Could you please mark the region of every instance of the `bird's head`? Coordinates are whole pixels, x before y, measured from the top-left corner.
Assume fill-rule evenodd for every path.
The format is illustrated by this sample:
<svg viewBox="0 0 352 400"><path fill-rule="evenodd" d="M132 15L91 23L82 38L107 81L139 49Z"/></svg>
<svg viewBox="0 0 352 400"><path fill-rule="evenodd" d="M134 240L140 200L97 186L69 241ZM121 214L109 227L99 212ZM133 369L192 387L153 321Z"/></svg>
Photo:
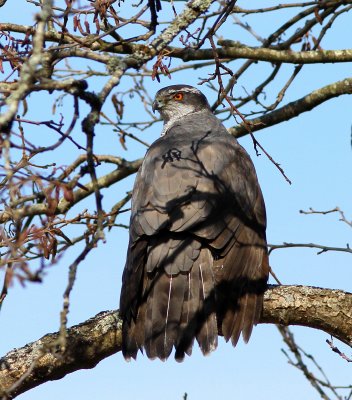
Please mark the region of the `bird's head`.
<svg viewBox="0 0 352 400"><path fill-rule="evenodd" d="M156 95L152 106L154 113L157 109L165 123L178 120L186 115L196 112L206 110L210 111L210 107L206 98L203 93L196 88L188 85L172 85L159 90Z"/></svg>

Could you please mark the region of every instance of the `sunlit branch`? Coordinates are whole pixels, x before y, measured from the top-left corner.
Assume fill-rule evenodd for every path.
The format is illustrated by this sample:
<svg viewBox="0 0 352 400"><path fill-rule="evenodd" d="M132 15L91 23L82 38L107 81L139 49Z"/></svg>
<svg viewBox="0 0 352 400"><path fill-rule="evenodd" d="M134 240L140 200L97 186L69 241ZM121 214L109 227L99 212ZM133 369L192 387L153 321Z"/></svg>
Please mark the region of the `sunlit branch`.
<svg viewBox="0 0 352 400"><path fill-rule="evenodd" d="M318 255L327 252L332 251L341 252L352 253L352 249L349 247L339 247L327 246L311 243L288 243L284 242L283 244L277 245L271 245L273 244L268 245L269 249L269 253L277 249L294 248L312 248L320 250L317 253Z"/></svg>
<svg viewBox="0 0 352 400"><path fill-rule="evenodd" d="M257 131L290 119L310 110L326 101L339 96L352 93L352 78L346 78L346 79L339 81L316 90L305 96L282 107L260 117L246 121L251 125L251 131ZM245 126L242 124L238 126L230 128L229 132L236 137L240 137L246 135L247 131Z"/></svg>
<svg viewBox="0 0 352 400"><path fill-rule="evenodd" d="M66 348L63 354L57 348L59 333L49 334L25 347L11 351L0 360L2 367L0 371L0 385L3 395L31 368L30 377L26 376L10 395L14 397L49 380L59 379L68 374L82 368L93 368L99 361L121 350L121 324L116 311L102 312L86 322L68 329L66 333ZM352 339L352 314L352 294L342 291L300 286L272 286L266 291L262 318L261 323L273 323L285 325L291 324L307 326L323 330L346 343L350 343Z"/></svg>

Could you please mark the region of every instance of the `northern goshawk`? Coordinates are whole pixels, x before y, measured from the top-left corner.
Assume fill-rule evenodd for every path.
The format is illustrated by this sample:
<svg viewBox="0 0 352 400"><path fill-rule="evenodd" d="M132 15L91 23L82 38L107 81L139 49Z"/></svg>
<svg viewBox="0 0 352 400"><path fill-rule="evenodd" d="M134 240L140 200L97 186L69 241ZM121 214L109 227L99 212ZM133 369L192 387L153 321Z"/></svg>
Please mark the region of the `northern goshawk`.
<svg viewBox="0 0 352 400"><path fill-rule="evenodd" d="M266 219L265 206L254 167L247 153L227 131L218 118L213 115L206 98L198 89L187 85L173 85L159 90L153 104L153 110L158 110L164 121L162 137L155 141L149 149L138 172L133 189L129 247L123 277L120 305L120 314L123 321L122 335L122 349L125 359L136 358L138 350L145 351L148 357L165 360L175 347L175 359L182 360L186 354L191 355L193 341L197 340L203 353L207 354L218 346L218 334L222 335L235 346L241 333L244 341L248 341L254 325L259 322L269 269L266 239Z"/></svg>

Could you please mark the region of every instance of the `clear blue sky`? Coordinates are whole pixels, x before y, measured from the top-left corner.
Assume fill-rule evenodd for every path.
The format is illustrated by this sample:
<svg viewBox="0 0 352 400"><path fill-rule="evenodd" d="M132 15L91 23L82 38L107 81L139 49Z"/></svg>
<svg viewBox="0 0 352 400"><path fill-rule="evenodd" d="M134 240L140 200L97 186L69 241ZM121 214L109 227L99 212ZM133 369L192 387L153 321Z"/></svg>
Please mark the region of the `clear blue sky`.
<svg viewBox="0 0 352 400"><path fill-rule="evenodd" d="M88 400L117 398L139 400L159 399L178 400L187 392L190 400L219 398L288 400L300 398L319 399L318 395L298 371L288 363L280 348L284 346L274 325L261 325L256 328L248 345L241 343L235 349L221 340L217 351L204 358L195 346L192 356L179 365L171 358L166 362L150 361L140 354L136 362L126 363L120 353L105 360L92 370L82 370L67 376L62 380L45 384L24 394L20 398L24 400L75 398ZM266 202L268 218L268 242L278 244L283 242L314 243L344 247L351 237L351 228L339 221L337 214L304 216L299 213L299 209L325 210L340 206L352 220L351 149L352 99L346 95L328 102L313 110L285 123L262 130L255 135L261 143L282 166L294 184L288 185L276 169L264 156L255 157L249 137L239 140L251 155L255 164ZM11 288L0 314L0 355L58 329L63 292L67 282L67 268L77 249L73 249L49 270L43 284L31 284L23 288L17 283ZM78 277L72 294L69 321L70 326L81 322L103 310L114 309L118 306L121 276L127 245L127 231L122 229L109 232L106 244L102 244L79 266ZM288 249L275 251L270 259L271 266L284 284L312 285L351 291L351 254L330 252L317 256L314 249ZM328 334L296 326L294 330L299 345L318 359L333 384L351 384L351 366L332 352L325 343ZM288 92L286 102L300 97L324 85L349 76L351 71L351 64L338 65L305 66L296 84ZM351 48L351 40L345 30L352 22L342 18L337 27L330 31L322 46L326 49ZM109 127L97 127L96 153L121 155L123 151ZM23 1L23 11L19 14L15 2L10 1L1 9L1 20L30 23L33 7ZM197 84L201 71L192 72L188 71L174 77L171 82L165 77L160 84L150 80L145 82L153 95L160 87L173 83ZM129 189L133 178L104 191L104 203L107 209ZM262 36L283 22L278 13L269 19L254 17L256 29ZM34 95L31 103L37 107L32 113L39 119L49 118L42 113L52 107L42 96ZM142 156L146 149L128 140L128 150L122 156L129 160ZM128 119L132 121L136 113L143 115L142 108L134 98L127 106ZM160 135L161 124L144 133L142 138L151 143ZM66 163L75 157L76 148L68 146L67 153L58 155L58 162ZM44 131L37 128L30 133L38 140L50 140ZM278 2L255 0L250 5L269 5ZM214 93L203 87L211 103L215 99ZM255 44L249 36L239 38L249 44ZM93 203L85 202L80 208L93 208ZM129 217L124 215L117 222L126 223ZM127 88L131 81L126 78L122 85ZM341 349L349 354L349 350L341 344ZM237 5L244 6L246 2L240 0ZM169 6L165 3L163 7L166 13ZM63 110L70 111L68 102ZM248 75L247 80L259 78ZM106 108L106 112L112 114L112 109ZM226 126L234 124L231 119Z"/></svg>

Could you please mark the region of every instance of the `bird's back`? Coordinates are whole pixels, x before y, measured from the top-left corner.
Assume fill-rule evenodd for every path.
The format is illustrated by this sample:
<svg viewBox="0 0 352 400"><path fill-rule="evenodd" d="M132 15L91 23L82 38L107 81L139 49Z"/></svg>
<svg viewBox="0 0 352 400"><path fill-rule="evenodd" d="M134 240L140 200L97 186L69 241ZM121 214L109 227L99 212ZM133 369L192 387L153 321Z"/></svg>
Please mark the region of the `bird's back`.
<svg viewBox="0 0 352 400"><path fill-rule="evenodd" d="M120 310L123 321L123 352L126 358L136 357L138 349L145 349L148 357L166 359L175 347L176 358L182 360L185 354L190 354L195 338L205 355L217 347L218 332L235 345L242 331L245 340L249 339L253 325L258 322L262 305L262 298L268 274L268 266L265 233L265 207L252 162L247 154L234 138L230 136L217 118L207 111L188 116L172 126L163 137L157 140L150 148L136 179L133 196L129 247L123 279Z"/></svg>

